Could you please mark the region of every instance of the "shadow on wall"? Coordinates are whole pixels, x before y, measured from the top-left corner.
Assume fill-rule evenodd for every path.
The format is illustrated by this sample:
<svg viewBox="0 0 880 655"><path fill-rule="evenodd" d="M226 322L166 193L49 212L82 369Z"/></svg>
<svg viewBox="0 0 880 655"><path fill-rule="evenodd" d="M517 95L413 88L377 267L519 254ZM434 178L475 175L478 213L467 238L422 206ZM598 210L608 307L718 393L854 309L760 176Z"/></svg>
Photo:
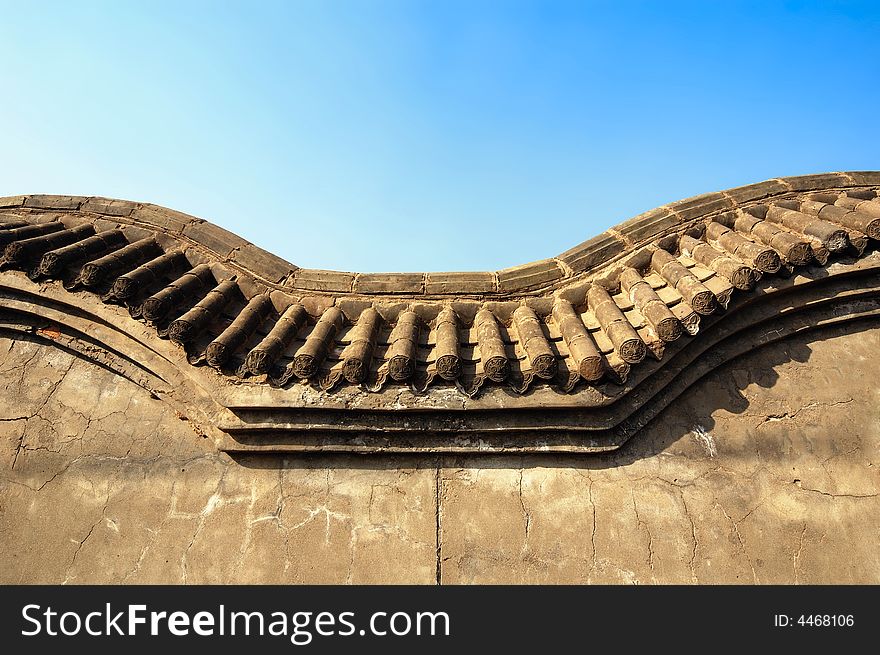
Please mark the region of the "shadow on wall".
<svg viewBox="0 0 880 655"><path fill-rule="evenodd" d="M717 427L715 417L726 412L734 417L748 413L751 403L745 392L752 384L763 389L773 389L780 381L779 367L790 363L807 364L813 352L811 345L838 337L857 334L877 327L880 323L875 316L795 335L783 341L766 345L720 366L698 381L618 450L604 454L575 454L553 455L528 454L506 455L382 455L320 454L300 456L272 456L241 454L234 455L233 459L244 467L270 469L282 467L311 469L334 468L365 469L485 468L490 469L552 468L611 469L666 453L683 438L690 437L705 455L713 457L717 447L711 435ZM816 385L822 383L816 379L804 378L788 384ZM747 421L742 420L745 431L754 431ZM812 370L808 367L798 373L810 376ZM794 414L799 408L790 406L787 411ZM737 441L745 448L745 442Z"/></svg>

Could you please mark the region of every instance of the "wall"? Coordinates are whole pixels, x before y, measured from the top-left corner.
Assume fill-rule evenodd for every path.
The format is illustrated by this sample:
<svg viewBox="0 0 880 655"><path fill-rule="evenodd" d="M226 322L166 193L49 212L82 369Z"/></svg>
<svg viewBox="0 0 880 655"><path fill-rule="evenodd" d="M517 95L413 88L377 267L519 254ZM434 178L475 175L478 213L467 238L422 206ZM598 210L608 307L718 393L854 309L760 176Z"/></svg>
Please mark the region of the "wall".
<svg viewBox="0 0 880 655"><path fill-rule="evenodd" d="M880 498L877 353L880 349L880 328L857 323L796 338L753 353L706 376L615 455L597 457L518 457L402 458L384 457L228 458L168 407L131 382L55 348L0 337L0 582L96 583L330 582L485 583L517 582L686 583L695 582L880 583Z"/></svg>

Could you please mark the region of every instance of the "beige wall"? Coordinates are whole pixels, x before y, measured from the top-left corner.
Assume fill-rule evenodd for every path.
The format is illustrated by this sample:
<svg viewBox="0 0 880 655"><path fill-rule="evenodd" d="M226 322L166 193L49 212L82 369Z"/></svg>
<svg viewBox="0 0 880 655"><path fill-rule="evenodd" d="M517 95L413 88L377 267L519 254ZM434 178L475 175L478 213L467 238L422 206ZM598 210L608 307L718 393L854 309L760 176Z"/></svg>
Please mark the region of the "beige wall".
<svg viewBox="0 0 880 655"><path fill-rule="evenodd" d="M57 349L0 338L0 582L436 582L684 582L880 582L880 543L878 368L880 329L852 326L774 345L715 371L683 396L617 454L601 457L467 457L445 458L334 457L229 459L164 404L133 383Z"/></svg>

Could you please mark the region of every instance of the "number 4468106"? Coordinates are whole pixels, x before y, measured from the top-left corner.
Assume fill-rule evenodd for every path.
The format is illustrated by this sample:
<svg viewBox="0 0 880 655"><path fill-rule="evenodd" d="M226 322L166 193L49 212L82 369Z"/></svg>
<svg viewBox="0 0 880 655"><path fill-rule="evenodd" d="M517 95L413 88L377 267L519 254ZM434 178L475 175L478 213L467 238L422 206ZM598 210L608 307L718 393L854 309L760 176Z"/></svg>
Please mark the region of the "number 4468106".
<svg viewBox="0 0 880 655"><path fill-rule="evenodd" d="M854 615L841 615L816 614L814 615L801 615L795 622L801 626L818 627L849 627L854 625Z"/></svg>

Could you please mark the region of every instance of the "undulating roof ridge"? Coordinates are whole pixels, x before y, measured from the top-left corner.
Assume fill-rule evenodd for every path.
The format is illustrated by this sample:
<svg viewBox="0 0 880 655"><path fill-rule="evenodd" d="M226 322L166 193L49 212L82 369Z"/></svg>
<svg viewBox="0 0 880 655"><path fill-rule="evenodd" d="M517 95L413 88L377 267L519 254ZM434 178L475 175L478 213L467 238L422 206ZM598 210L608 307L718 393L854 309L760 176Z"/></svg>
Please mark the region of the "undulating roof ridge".
<svg viewBox="0 0 880 655"><path fill-rule="evenodd" d="M486 385L502 385L521 394L539 383L564 391L626 382L632 367L648 359L660 361L673 342L697 335L702 319L724 311L735 295L753 290L761 277L790 274L800 267L824 266L835 258L858 259L880 236L880 172L849 172L776 179L675 202L635 217L553 258L491 273L361 274L301 269L206 221L144 203L66 196L19 196L0 199L0 267L24 270L34 279L61 279L69 290L98 292L106 302L126 305L133 316L155 326L158 334L185 348L193 364L205 363L227 375L283 387L296 380L308 381L327 391L346 383L380 392L387 384L407 384L417 392L442 383L474 396Z"/></svg>
<svg viewBox="0 0 880 655"><path fill-rule="evenodd" d="M276 288L321 293L379 295L390 294L427 296L490 295L504 296L539 292L559 287L583 274L594 271L652 241L714 213L750 205L756 202L805 192L876 186L880 184L880 171L853 171L778 178L721 191L703 194L667 204L626 220L554 257L530 262L497 271L440 272L432 273L365 273L301 268L206 220L154 204L96 197L44 195L20 195L0 198L0 209L18 208L81 213L148 229L156 229L183 240L221 262L225 262Z"/></svg>

